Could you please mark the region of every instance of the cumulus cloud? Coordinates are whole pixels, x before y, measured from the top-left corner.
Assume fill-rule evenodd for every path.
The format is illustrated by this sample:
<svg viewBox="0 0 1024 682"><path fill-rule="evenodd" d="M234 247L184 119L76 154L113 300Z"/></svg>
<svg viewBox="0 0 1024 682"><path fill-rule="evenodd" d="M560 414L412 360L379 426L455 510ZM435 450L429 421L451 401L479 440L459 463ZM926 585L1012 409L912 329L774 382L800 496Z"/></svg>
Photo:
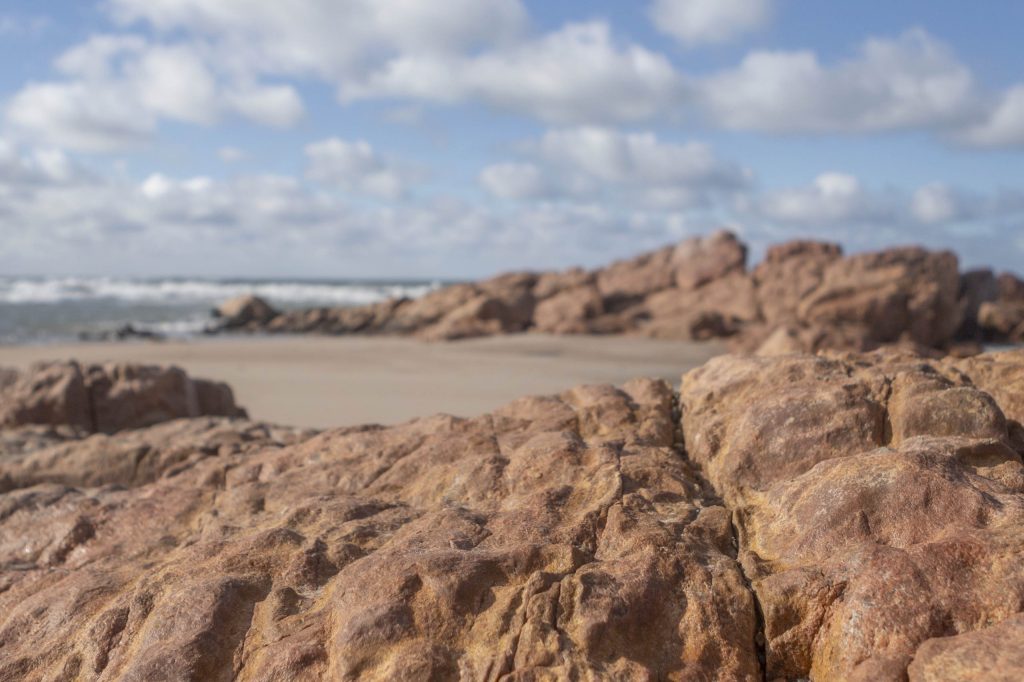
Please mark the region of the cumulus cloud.
<svg viewBox="0 0 1024 682"><path fill-rule="evenodd" d="M913 29L894 39L872 38L865 42L857 56L832 67L822 65L815 54L809 51L752 52L746 56L738 67L714 75L701 84L703 99L713 120L727 128L773 132L859 132L957 125L975 115L978 98L974 79L969 69L957 60L948 48L922 29Z"/></svg>
<svg viewBox="0 0 1024 682"><path fill-rule="evenodd" d="M1003 94L987 114L978 122L965 128L960 134L961 139L970 144L986 147L1024 146L1024 85L1017 85Z"/></svg>
<svg viewBox="0 0 1024 682"><path fill-rule="evenodd" d="M762 27L768 22L772 13L772 2L768 0L654 0L650 10L651 19L659 30L674 37L685 45L692 46L727 42L741 35Z"/></svg>
<svg viewBox="0 0 1024 682"><path fill-rule="evenodd" d="M307 145L304 151L308 162L306 176L310 180L348 192L367 195L385 199L397 199L406 195L409 189L408 185L417 175L415 171L393 160L385 158L375 151L369 143L361 140L352 142L336 138L331 138Z"/></svg>
<svg viewBox="0 0 1024 682"><path fill-rule="evenodd" d="M528 17L520 0L446 0L443 7L418 0L295 0L285 3L275 0L252 0L242 3L235 0L110 0L108 5L116 21L128 26L142 21L162 32L184 31L203 38L218 54L218 58L239 72L291 75L315 75L331 80L348 77L382 59L405 53L448 53L507 43L524 32Z"/></svg>
<svg viewBox="0 0 1024 682"><path fill-rule="evenodd" d="M751 172L738 165L718 158L708 145L696 141L679 144L662 141L652 133L626 133L608 128L587 126L549 131L540 139L524 145L529 161L497 164L484 169L480 177L481 185L494 196L507 199L614 196L635 205L671 207L692 207L709 203L713 195L722 195L743 189L751 183Z"/></svg>
<svg viewBox="0 0 1024 682"><path fill-rule="evenodd" d="M250 81L243 84L227 84L211 67L196 46L188 44L152 44L138 35L98 35L67 51L56 60L56 69L66 76L66 80L30 84L15 93L7 107L7 120L14 128L35 139L68 148L87 151L108 151L132 147L152 135L162 119L210 126L226 114L237 114L265 124L282 126L294 123L303 113L302 102L293 87L284 85L267 85Z"/></svg>
<svg viewBox="0 0 1024 682"><path fill-rule="evenodd" d="M570 24L557 31L506 49L483 52L479 54L404 55L391 60L362 78L340 86L339 93L344 101L384 97L414 98L445 103L480 101L498 109L520 113L556 123L590 123L643 120L663 115L686 97L686 84L667 58L635 44L617 44L607 23L598 21L580 24Z"/></svg>

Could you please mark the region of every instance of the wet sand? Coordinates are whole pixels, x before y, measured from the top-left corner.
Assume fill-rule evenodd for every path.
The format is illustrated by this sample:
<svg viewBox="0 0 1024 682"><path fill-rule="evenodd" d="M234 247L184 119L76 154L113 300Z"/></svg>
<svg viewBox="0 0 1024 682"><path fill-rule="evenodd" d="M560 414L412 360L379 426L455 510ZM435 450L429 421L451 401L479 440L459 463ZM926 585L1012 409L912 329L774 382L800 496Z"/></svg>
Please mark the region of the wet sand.
<svg viewBox="0 0 1024 682"><path fill-rule="evenodd" d="M521 396L556 392L584 383L622 383L634 377L662 377L676 386L682 373L725 351L721 344L665 341L628 337L550 336L530 334L431 344L403 338L285 336L281 337L221 338L167 342L86 343L65 345L0 346L0 366L26 367L38 360L75 359L85 363L115 361L178 365L194 376L227 381L253 418L292 425L323 428L364 423L394 423L439 412L468 416L488 411Z"/></svg>

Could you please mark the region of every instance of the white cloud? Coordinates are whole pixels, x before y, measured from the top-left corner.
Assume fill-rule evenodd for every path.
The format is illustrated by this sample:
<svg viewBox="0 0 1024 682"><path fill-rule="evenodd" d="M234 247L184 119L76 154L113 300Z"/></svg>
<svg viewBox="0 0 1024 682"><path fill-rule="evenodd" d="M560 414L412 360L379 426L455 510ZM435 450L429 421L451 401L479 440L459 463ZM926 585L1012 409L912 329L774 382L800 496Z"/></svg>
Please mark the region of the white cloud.
<svg viewBox="0 0 1024 682"><path fill-rule="evenodd" d="M659 30L674 37L685 45L696 45L722 43L764 26L772 15L772 4L770 0L654 0L650 10L651 18Z"/></svg>
<svg viewBox="0 0 1024 682"><path fill-rule="evenodd" d="M397 57L360 80L338 87L343 101L385 97L415 98L446 103L481 101L493 107L559 123L592 123L644 120L663 115L679 103L686 93L685 83L665 57L634 44L616 45L608 25L600 21L584 24L570 24L557 31L506 49L485 52L475 55L408 55Z"/></svg>
<svg viewBox="0 0 1024 682"><path fill-rule="evenodd" d="M988 147L1024 146L1024 85L1018 85L1005 92L996 104L981 121L969 126L961 132L961 139L971 144Z"/></svg>
<svg viewBox="0 0 1024 682"><path fill-rule="evenodd" d="M406 194L413 172L378 154L371 145L364 141L349 142L338 138L331 138L307 145L304 151L308 162L306 177L313 181L349 192L368 195L386 199L398 199Z"/></svg>
<svg viewBox="0 0 1024 682"><path fill-rule="evenodd" d="M790 226L811 226L821 230L832 226L848 226L856 224L894 222L899 209L899 203L892 197L867 191L855 176L839 172L825 172L816 177L810 186L766 192L751 199L752 204L744 208L747 215Z"/></svg>
<svg viewBox="0 0 1024 682"><path fill-rule="evenodd" d="M531 163L504 163L485 168L480 177L481 185L498 198L519 199L562 197L594 197L614 195L622 200L635 205L669 207L690 207L709 203L711 195L722 195L744 189L751 181L751 173L738 165L719 159L708 145L696 142L678 144L662 141L652 133L625 133L604 127L579 127L550 131L539 140L525 145Z"/></svg>
<svg viewBox="0 0 1024 682"><path fill-rule="evenodd" d="M149 138L156 131L161 119L206 125L210 125L229 114L237 114L268 125L283 126L292 124L303 115L302 102L293 87L284 85L265 85L251 81L240 84L227 83L211 68L199 49L191 44L151 44L141 37L128 35L98 35L67 51L56 60L56 68L68 78L62 81L29 84L13 95L7 107L7 120L17 130L35 140L83 151L108 151L129 148Z"/></svg>
<svg viewBox="0 0 1024 682"><path fill-rule="evenodd" d="M300 96L293 87L285 85L265 85L249 84L243 87L234 88L225 93L224 100L228 108L252 120L264 125L283 128L292 126L304 116L304 107Z"/></svg>
<svg viewBox="0 0 1024 682"><path fill-rule="evenodd" d="M726 128L772 132L861 132L956 125L975 114L978 100L973 77L969 69L958 61L949 49L923 30L914 28L895 39L874 38L865 42L858 56L832 67L823 66L813 52L751 52L738 67L712 76L700 88L711 120Z"/></svg>
<svg viewBox="0 0 1024 682"><path fill-rule="evenodd" d="M912 198L911 210L914 217L922 223L931 224L945 223L956 219L960 212L959 201L953 190L945 184L935 183L919 188L914 194Z"/></svg>
<svg viewBox="0 0 1024 682"><path fill-rule="evenodd" d="M123 24L146 22L161 32L187 31L208 41L224 63L241 72L320 76L333 81L353 74L378 60L404 53L448 53L504 43L516 37L526 28L527 14L520 0L446 0L443 6L417 0L253 0L111 0L108 4L115 19Z"/></svg>

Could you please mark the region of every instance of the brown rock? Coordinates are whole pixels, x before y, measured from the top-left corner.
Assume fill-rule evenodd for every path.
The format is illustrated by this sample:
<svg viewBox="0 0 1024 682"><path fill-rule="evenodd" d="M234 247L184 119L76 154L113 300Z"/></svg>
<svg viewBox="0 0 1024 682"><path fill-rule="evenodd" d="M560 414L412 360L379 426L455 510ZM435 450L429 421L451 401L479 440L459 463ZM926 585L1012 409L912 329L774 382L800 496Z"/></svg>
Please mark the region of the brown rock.
<svg viewBox="0 0 1024 682"><path fill-rule="evenodd" d="M261 435L240 444L232 434L260 428L241 422L179 422L93 441L86 448L22 460L15 485L39 483L0 495L0 607L0 678L205 679L273 680L310 679L674 679L761 680L755 649L755 608L735 559L729 517L673 446L673 395L662 382L639 381L623 388L581 387L557 397L527 398L474 420L440 416L393 427L360 427L331 431L292 446ZM155 447L133 474L116 452L130 443ZM68 487L39 478L46 471L76 485L97 482L91 471L130 487ZM172 428L186 429L173 439L199 446L177 454L160 447Z"/></svg>
<svg viewBox="0 0 1024 682"><path fill-rule="evenodd" d="M533 317L534 330L542 332L560 334L574 333L578 334L590 332L589 322L604 312L603 299L595 286L590 285L564 290L543 300L536 306Z"/></svg>
<svg viewBox="0 0 1024 682"><path fill-rule="evenodd" d="M222 319L224 328L229 329L235 329L253 325L261 326L266 324L276 317L279 313L264 300L254 295L244 295L227 301L220 305L214 312L215 316Z"/></svg>
<svg viewBox="0 0 1024 682"><path fill-rule="evenodd" d="M649 294L674 286L675 274L671 263L675 247L666 247L659 250L641 255L632 259L619 261L599 270L596 278L597 286L605 300L605 305L609 312L617 312L637 303Z"/></svg>
<svg viewBox="0 0 1024 682"><path fill-rule="evenodd" d="M120 364L95 365L83 368L76 362L38 364L0 393L0 424L6 427L29 425L65 425L85 433L97 432L111 433L124 429L138 428L177 418L203 416L244 416L244 410L236 406L231 389L222 383L191 379L179 368Z"/></svg>
<svg viewBox="0 0 1024 682"><path fill-rule="evenodd" d="M539 276L533 288L533 295L539 301L549 298L566 290L592 285L595 283L595 275L580 268L573 268L560 272L543 273Z"/></svg>
<svg viewBox="0 0 1024 682"><path fill-rule="evenodd" d="M697 289L670 288L652 295L645 300L643 306L648 319L640 324L641 332L652 337L685 340L704 340L732 336L759 317L752 282L745 274L735 272L712 281Z"/></svg>
<svg viewBox="0 0 1024 682"><path fill-rule="evenodd" d="M77 362L64 363L43 363L33 366L29 371L19 375L12 381L8 375L7 386L0 390L0 426L9 427L31 424L64 425L85 431L93 430L93 420L90 412L88 395L82 370Z"/></svg>
<svg viewBox="0 0 1024 682"><path fill-rule="evenodd" d="M978 631L947 637L930 639L919 647L908 669L910 682L1014 682L1024 678L1024 614L1018 614L1000 623Z"/></svg>
<svg viewBox="0 0 1024 682"><path fill-rule="evenodd" d="M1013 617L1024 603L1024 572L1018 559L1024 536L1024 470L1000 398L981 391L968 375L972 371L982 382L1019 368L1024 351L943 363L902 351L832 357L718 358L684 377L680 399L687 454L703 468L733 514L738 529L741 560L763 613L768 679L905 680L908 665L929 648L928 641L968 633ZM1017 389L1010 387L1004 398L1009 409L1020 404ZM993 674L1013 669L998 663Z"/></svg>
<svg viewBox="0 0 1024 682"><path fill-rule="evenodd" d="M725 276L736 273L744 273L746 268L747 248L738 239L734 233L724 230L720 230L704 237L698 237L686 240L677 245L672 252L670 264L674 272L674 282L676 287L685 291L695 289Z"/></svg>
<svg viewBox="0 0 1024 682"><path fill-rule="evenodd" d="M764 259L754 270L752 275L757 289L757 301L764 319L772 326L795 322L800 303L820 285L827 267L841 258L842 252L838 244L813 241L792 241L769 248Z"/></svg>
<svg viewBox="0 0 1024 682"><path fill-rule="evenodd" d="M994 341L1022 342L1024 338L1019 336L1017 331L1024 322L1024 301L1013 301L1002 300L982 303L978 309L977 322L983 336Z"/></svg>
<svg viewBox="0 0 1024 682"><path fill-rule="evenodd" d="M823 327L860 325L873 343L888 343L904 340L935 348L941 347L950 341L963 320L963 303L959 299L959 279L956 256L949 252L930 252L916 248L905 248L858 255L835 261L826 268L820 285L800 303L797 312L798 320L809 326Z"/></svg>

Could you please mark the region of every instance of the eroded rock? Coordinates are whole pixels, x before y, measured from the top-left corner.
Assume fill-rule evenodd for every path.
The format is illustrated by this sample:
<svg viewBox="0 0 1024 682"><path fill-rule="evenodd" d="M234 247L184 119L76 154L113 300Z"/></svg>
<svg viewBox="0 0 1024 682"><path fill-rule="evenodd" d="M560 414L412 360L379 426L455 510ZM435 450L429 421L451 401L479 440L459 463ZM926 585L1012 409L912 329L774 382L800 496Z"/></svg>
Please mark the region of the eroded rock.
<svg viewBox="0 0 1024 682"><path fill-rule="evenodd" d="M1024 385L1017 380L1024 350L965 360L934 361L907 352L858 355L717 358L684 377L681 395L686 450L720 492L738 527L741 561L763 614L768 679L902 680L919 655L918 679L945 679L934 665L938 652L986 645L992 635L974 634L987 626L1009 621L1024 609L1024 573L1019 560L1024 541L1024 465L1014 443L1013 418L1024 400ZM1012 674L1013 660L977 662L966 652L962 669ZM984 391L983 386L999 384L999 396Z"/></svg>

